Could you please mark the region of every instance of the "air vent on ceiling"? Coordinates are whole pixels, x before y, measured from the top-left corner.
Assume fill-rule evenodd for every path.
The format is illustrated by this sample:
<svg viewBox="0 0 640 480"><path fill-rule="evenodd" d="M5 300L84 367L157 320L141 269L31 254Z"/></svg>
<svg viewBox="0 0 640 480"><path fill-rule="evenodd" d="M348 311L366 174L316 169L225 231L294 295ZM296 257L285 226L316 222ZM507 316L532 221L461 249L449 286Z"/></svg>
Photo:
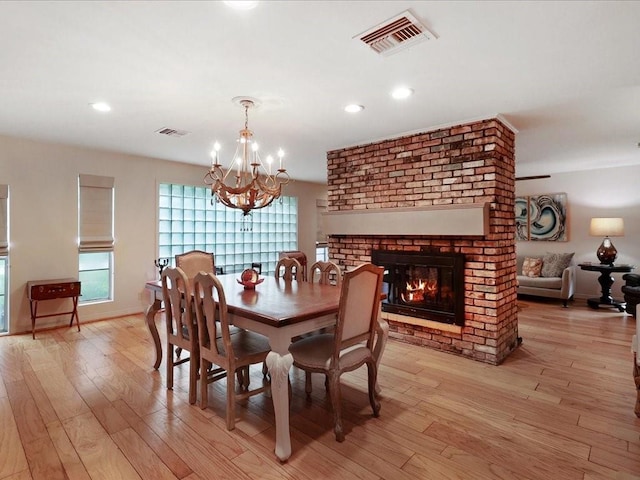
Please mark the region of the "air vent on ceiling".
<svg viewBox="0 0 640 480"><path fill-rule="evenodd" d="M437 38L429 30L408 11L406 11L352 38L357 38L366 44L377 53L385 56L390 55L410 46L423 41Z"/></svg>
<svg viewBox="0 0 640 480"><path fill-rule="evenodd" d="M182 130L173 129L171 128L166 127L156 131L156 133L158 133L164 135L179 137L185 136L186 135L190 133L190 132Z"/></svg>

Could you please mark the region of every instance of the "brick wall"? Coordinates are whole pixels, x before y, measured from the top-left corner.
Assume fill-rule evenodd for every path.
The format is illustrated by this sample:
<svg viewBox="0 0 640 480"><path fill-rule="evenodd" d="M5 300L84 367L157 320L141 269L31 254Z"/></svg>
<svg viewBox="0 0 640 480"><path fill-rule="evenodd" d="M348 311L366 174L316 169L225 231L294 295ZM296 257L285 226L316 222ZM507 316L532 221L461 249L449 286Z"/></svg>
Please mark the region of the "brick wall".
<svg viewBox="0 0 640 480"><path fill-rule="evenodd" d="M328 211L334 211L474 203L490 203L489 233L484 236L467 236L459 238L444 236L406 236L399 232L397 236L334 236L329 239L329 257L345 267L371 261L371 249L414 251L460 252L465 254L465 326L452 331L390 320L390 336L399 340L455 353L487 363L500 364L517 345L517 326L514 201L515 195L515 176L514 133L498 119L490 119L328 152Z"/></svg>

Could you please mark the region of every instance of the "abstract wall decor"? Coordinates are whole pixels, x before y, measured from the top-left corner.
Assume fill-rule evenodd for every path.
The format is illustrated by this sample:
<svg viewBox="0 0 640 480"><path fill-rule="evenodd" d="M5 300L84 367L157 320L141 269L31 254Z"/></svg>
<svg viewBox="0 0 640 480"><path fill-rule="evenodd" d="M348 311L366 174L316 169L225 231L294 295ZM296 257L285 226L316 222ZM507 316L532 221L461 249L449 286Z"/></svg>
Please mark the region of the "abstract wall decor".
<svg viewBox="0 0 640 480"><path fill-rule="evenodd" d="M529 208L528 197L515 197L515 210L516 232L516 241L524 241L529 240Z"/></svg>
<svg viewBox="0 0 640 480"><path fill-rule="evenodd" d="M567 193L554 193L523 197L516 197L515 202L516 240L547 241L568 241L567 226Z"/></svg>

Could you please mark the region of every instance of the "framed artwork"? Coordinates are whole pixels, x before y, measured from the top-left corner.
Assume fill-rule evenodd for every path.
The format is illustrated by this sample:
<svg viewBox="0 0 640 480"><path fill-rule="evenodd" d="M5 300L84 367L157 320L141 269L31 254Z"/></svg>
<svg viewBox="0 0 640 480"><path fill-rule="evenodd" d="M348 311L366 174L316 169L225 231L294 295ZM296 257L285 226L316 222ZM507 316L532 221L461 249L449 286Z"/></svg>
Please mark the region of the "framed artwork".
<svg viewBox="0 0 640 480"><path fill-rule="evenodd" d="M568 241L567 228L567 193L554 193L515 198L516 241Z"/></svg>
<svg viewBox="0 0 640 480"><path fill-rule="evenodd" d="M515 210L516 232L516 241L524 241L529 240L529 214L528 197L515 197Z"/></svg>

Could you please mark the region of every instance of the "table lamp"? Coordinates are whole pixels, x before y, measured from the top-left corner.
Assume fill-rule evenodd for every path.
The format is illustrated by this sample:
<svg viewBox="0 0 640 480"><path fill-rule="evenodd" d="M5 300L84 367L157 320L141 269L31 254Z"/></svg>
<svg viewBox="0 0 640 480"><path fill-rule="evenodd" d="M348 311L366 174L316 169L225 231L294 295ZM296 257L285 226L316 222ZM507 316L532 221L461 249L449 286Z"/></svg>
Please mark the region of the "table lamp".
<svg viewBox="0 0 640 480"><path fill-rule="evenodd" d="M597 250L596 254L602 265L603 264L613 265L613 264L617 257L617 251L609 237L624 235L624 223L622 218L592 218L590 224L590 228L589 232L591 236L604 236L604 240Z"/></svg>

